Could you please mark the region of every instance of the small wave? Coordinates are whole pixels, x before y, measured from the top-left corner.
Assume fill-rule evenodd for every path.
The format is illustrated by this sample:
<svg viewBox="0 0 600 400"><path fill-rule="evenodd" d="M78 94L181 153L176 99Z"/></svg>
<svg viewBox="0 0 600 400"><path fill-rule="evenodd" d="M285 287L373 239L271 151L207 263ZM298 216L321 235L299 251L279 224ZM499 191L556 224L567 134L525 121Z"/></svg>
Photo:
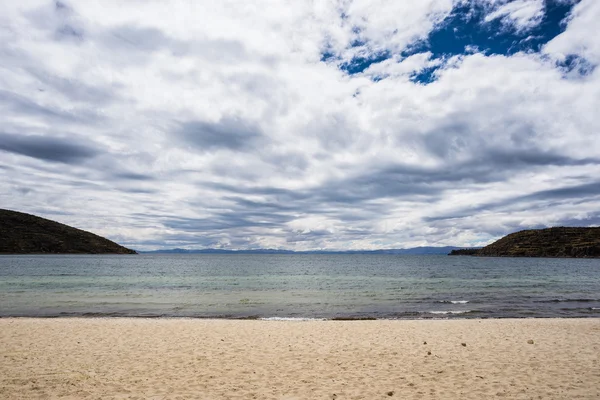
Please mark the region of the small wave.
<svg viewBox="0 0 600 400"><path fill-rule="evenodd" d="M427 313L434 314L439 314L443 315L450 314L459 314L468 313L472 311L470 310L451 310L449 311L430 311Z"/></svg>
<svg viewBox="0 0 600 400"><path fill-rule="evenodd" d="M587 299L581 298L579 299L560 299L542 300L538 300L532 301L535 303L553 303L574 302L600 302L600 299Z"/></svg>
<svg viewBox="0 0 600 400"><path fill-rule="evenodd" d="M321 318L316 318L296 317L265 317L261 318L257 318L260 320L267 321L322 321L327 319Z"/></svg>
<svg viewBox="0 0 600 400"><path fill-rule="evenodd" d="M437 303L450 304L466 304L470 302L467 300L439 300L441 301L437 301Z"/></svg>

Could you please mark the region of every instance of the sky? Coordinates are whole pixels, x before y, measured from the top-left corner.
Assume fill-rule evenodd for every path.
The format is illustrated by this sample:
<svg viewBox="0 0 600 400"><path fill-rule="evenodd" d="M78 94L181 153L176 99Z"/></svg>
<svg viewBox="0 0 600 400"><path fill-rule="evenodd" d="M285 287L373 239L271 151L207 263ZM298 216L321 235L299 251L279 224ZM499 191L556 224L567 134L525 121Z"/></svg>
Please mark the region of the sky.
<svg viewBox="0 0 600 400"><path fill-rule="evenodd" d="M241 1L0 0L0 207L27 212L93 232L137 250L184 248L329 250L399 248L422 246L482 246L516 230L554 226L598 226L600 222L600 79L600 0L435 0Z"/></svg>

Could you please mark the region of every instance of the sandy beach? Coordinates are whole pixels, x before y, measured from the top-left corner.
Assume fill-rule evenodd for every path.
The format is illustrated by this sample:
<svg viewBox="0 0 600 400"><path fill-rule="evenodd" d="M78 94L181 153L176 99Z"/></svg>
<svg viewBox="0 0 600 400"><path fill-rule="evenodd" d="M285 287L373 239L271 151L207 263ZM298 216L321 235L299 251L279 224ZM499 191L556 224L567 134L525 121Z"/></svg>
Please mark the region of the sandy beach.
<svg viewBox="0 0 600 400"><path fill-rule="evenodd" d="M417 399L428 398L451 399L479 399L501 397L513 399L567 399L600 397L600 319L446 320L424 321L260 321L169 319L0 319L0 399L356 399Z"/></svg>

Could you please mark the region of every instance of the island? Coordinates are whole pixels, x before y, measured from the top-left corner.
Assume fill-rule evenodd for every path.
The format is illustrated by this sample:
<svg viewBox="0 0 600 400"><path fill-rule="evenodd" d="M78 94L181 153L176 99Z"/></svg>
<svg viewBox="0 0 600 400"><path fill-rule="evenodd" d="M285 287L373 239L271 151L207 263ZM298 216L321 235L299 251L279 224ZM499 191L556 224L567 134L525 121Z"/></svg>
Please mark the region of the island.
<svg viewBox="0 0 600 400"><path fill-rule="evenodd" d="M600 258L600 227L553 227L544 229L525 230L510 234L489 245L479 249L462 249L450 251L449 255L464 255L486 257L545 257L568 258Z"/></svg>
<svg viewBox="0 0 600 400"><path fill-rule="evenodd" d="M0 209L0 254L136 254L136 252L95 234L37 216L9 210Z"/></svg>

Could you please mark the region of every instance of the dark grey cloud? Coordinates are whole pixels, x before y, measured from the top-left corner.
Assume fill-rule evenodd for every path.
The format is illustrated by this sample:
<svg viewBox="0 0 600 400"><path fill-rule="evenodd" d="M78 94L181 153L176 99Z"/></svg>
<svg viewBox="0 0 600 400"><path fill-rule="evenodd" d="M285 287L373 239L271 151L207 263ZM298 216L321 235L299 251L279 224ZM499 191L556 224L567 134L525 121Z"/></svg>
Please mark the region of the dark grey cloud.
<svg viewBox="0 0 600 400"><path fill-rule="evenodd" d="M557 222L556 226L579 226L583 227L592 226L600 226L600 212L596 212L581 218L562 218Z"/></svg>
<svg viewBox="0 0 600 400"><path fill-rule="evenodd" d="M66 23L59 27L55 32L58 40L67 40L84 41L84 30L80 27L70 24Z"/></svg>
<svg viewBox="0 0 600 400"><path fill-rule="evenodd" d="M69 10L70 8L65 2L61 1L55 1L54 4L56 10L58 11Z"/></svg>
<svg viewBox="0 0 600 400"><path fill-rule="evenodd" d="M600 164L600 160L593 158L576 158L535 150L510 152L491 150L488 154L469 161L432 168L401 164L367 170L360 174L327 181L317 187L299 190L289 190L280 188L259 186L255 187L237 186L218 183L207 183L208 187L236 194L222 198L234 202L231 213L220 214L220 218L228 221L226 225L240 228L254 225L249 222L265 216L277 215L278 223L290 222L299 215L322 215L348 224L369 223L369 227L352 232L347 229L337 235L335 240L365 240L369 235L370 222L388 214L393 203L377 201L384 199L408 202L433 204L442 200L445 192L465 185L473 187L483 182L501 182L513 174L542 167L555 166L562 167ZM578 196L587 197L600 191L600 185L590 184L571 188L564 188L536 193L461 211L441 218L431 217L424 219L423 224L434 223L439 220L477 215L477 213L495 207L516 207L521 204L526 209L535 209L535 200L545 200L544 205L539 208L548 207L550 198L565 199L575 203ZM316 230L312 232L287 231L285 238L287 243L316 242L326 235L327 230ZM489 234L501 235L520 227L516 224L495 229L479 228ZM245 195L257 195L263 197L262 201L248 200Z"/></svg>
<svg viewBox="0 0 600 400"><path fill-rule="evenodd" d="M125 186L119 188L118 187L119 191L127 193L136 194L155 194L160 192L160 191L156 189L143 188L135 187Z"/></svg>
<svg viewBox="0 0 600 400"><path fill-rule="evenodd" d="M220 183L206 183L212 188L240 194L269 196L272 203L291 204L299 210L304 209L312 213L327 213L327 206L337 207L339 213L343 213L343 206L367 209L374 206L367 204L371 201L382 199L397 199L405 201L415 200L432 202L440 199L446 191L454 189L459 185L465 187L486 183L501 182L512 176L531 170L547 167L564 167L590 165L600 165L600 158L583 158L579 159L536 149L517 150L483 149L469 153L472 158L460 162L446 161L438 166L431 167L403 164L373 167L354 175L346 175L341 178L331 179L314 188L291 191L279 188L234 186ZM350 218L362 218L363 213L351 213L343 216ZM384 205L372 212L385 212ZM256 205L247 203L249 207Z"/></svg>
<svg viewBox="0 0 600 400"><path fill-rule="evenodd" d="M296 211L296 205L278 201L268 201L260 202L247 199L240 196L223 196L222 199L228 201L234 202L237 208L256 211L261 210L264 212L285 212Z"/></svg>
<svg viewBox="0 0 600 400"><path fill-rule="evenodd" d="M173 217L163 220L162 223L165 227L182 231L191 232L204 232L228 230L232 230L246 228L257 228L255 227L270 228L276 227L282 223L290 220L289 216L268 213L252 212L246 212L242 213L236 212L213 212L210 218L193 218Z"/></svg>
<svg viewBox="0 0 600 400"><path fill-rule="evenodd" d="M156 179L154 176L146 174L141 173L129 172L117 172L113 174L112 173L112 178L118 179L138 181L153 181Z"/></svg>
<svg viewBox="0 0 600 400"><path fill-rule="evenodd" d="M246 49L243 43L237 40L222 38L209 39L201 37L190 40L182 40L174 37L156 27L128 23L104 29L99 26L88 27L89 22L81 17L77 10L84 7L76 3L54 2L50 6L46 5L24 12L25 17L31 22L32 27L45 33L55 41L69 44L80 45L86 42L91 42L102 47L113 55L118 52L122 57L120 61L129 64L146 63L150 61L149 56L156 51L166 51L176 56L183 56L191 54L214 62L230 63L253 57ZM271 59L265 57L263 62L272 63Z"/></svg>
<svg viewBox="0 0 600 400"><path fill-rule="evenodd" d="M327 180L317 186L293 190L267 186L232 185L219 182L200 182L201 186L226 193L218 198L227 202L227 212L209 211L215 218L197 221L185 229L217 229L241 240L249 235L248 229L259 228L282 228L285 241L291 245L306 243L317 244L334 238L338 241L366 240L373 237L372 222L380 219L384 215L388 215L396 200L417 205L442 203L446 192L461 188L474 188L482 184L502 182L516 174L542 170L547 167L572 167L600 165L600 158L578 158L536 149L528 149L511 151L507 149L484 149L478 153L473 151L471 158L460 162L449 159L438 166L427 167L397 163L385 166L372 166L361 172ZM421 218L423 226L440 227L440 233L435 234L436 238L449 241L448 229L457 225L455 221L449 225L443 222L478 215L481 211L509 209L540 210L552 205L551 200L576 204L578 196L589 198L600 189L600 185L590 184L576 187L563 188L520 196L505 200L461 209L446 215ZM332 233L325 229L318 229L302 231L289 229L286 224L303 216L320 216L345 225L343 232ZM513 230L522 228L518 222L499 223L494 227L472 225L463 221L460 229L484 232L491 237L505 234ZM434 234L430 233L429 241L434 242ZM257 200L249 196L257 196L262 200Z"/></svg>
<svg viewBox="0 0 600 400"><path fill-rule="evenodd" d="M436 128L429 131L412 135L413 140L425 151L438 159L444 164L443 168L451 167L456 175L468 175L468 170L473 170L472 175L482 182L497 179L504 180L503 172L538 166L573 166L600 163L600 158L574 158L556 150L543 150L540 146L540 131L534 127L534 121L527 120L518 115L514 116L509 114L504 118L501 133L487 134L495 131L496 127L473 120L471 114L458 113L453 114L438 122ZM480 113L492 117L490 110L485 108ZM487 98L491 94L481 93L482 98ZM471 110L472 114L478 114L478 110ZM515 104L519 104L519 99L515 99Z"/></svg>
<svg viewBox="0 0 600 400"><path fill-rule="evenodd" d="M487 143L483 135L473 133L473 129L467 125L458 124L453 129L462 131L458 133L451 130L445 133L440 131L430 134L426 134L424 141L426 149L429 153L441 158L440 167L428 168L411 167L406 171L402 165L397 173L411 175L420 182L435 183L447 182L484 183L505 181L509 177L522 172L542 167L567 167L589 165L600 165L600 157L587 157L577 158L552 151L542 150L536 142L532 139L533 135L527 128L519 129L515 128L514 138L509 141L500 148L498 144Z"/></svg>
<svg viewBox="0 0 600 400"><path fill-rule="evenodd" d="M34 192L34 190L30 188L26 187L17 187L15 190L24 195L27 195Z"/></svg>
<svg viewBox="0 0 600 400"><path fill-rule="evenodd" d="M442 220L448 220L465 218L477 215L482 212L497 211L503 209L508 209L512 211L523 211L528 210L533 211L537 209L546 209L558 206L562 204L566 201L574 205L580 202L587 202L594 201L600 194L600 181L594 181L594 182L539 191L524 195L518 196L513 196L502 200L490 202L472 207L463 208L452 213L424 218L424 222L434 222Z"/></svg>
<svg viewBox="0 0 600 400"><path fill-rule="evenodd" d="M600 159L592 158L576 159L566 156L537 151L505 151L491 150L473 153L473 159L467 161L454 163L448 162L436 167L424 167L399 164L373 169L353 177L347 177L334 181L330 181L315 190L315 195L327 201L352 203L383 198L394 198L405 199L425 197L434 200L447 190L456 188L458 184L464 185L503 181L508 177L517 173L521 173L531 168L554 166L574 166L594 164L600 165Z"/></svg>
<svg viewBox="0 0 600 400"><path fill-rule="evenodd" d="M121 98L120 91L124 86L118 82L102 83L94 83L81 79L78 75L68 74L62 76L48 69L36 59L34 52L28 52L23 49L5 44L0 44L0 56L5 67L17 73L24 78L30 78L36 81L30 91L18 93L0 89L0 101L15 111L22 110L26 113L45 115L66 120L73 120L75 116L55 108L40 105L33 100L38 96L44 94L44 100L57 100L58 104L64 103L63 98L77 102L90 103L96 106L109 104Z"/></svg>
<svg viewBox="0 0 600 400"><path fill-rule="evenodd" d="M0 132L0 150L30 157L46 161L63 163L68 164L80 164L101 154L100 150L91 144L78 142L77 140L44 136L34 135L12 134Z"/></svg>
<svg viewBox="0 0 600 400"><path fill-rule="evenodd" d="M233 193L259 195L275 196L279 202L288 202L308 198L309 195L300 190L292 190L284 188L261 185L253 186L248 186L243 184L237 185L233 185L220 182L213 182L199 181L198 184L209 188Z"/></svg>
<svg viewBox="0 0 600 400"><path fill-rule="evenodd" d="M315 195L324 201L336 203L355 203L384 198L413 198L419 196L433 196L439 194L443 189L428 184L419 178L423 176L423 170L406 166L396 166L389 168L376 168L356 176L352 176L326 182L322 186L315 190Z"/></svg>
<svg viewBox="0 0 600 400"><path fill-rule="evenodd" d="M354 144L361 135L360 131L356 126L356 122L353 116L337 112L324 115L320 118L306 122L306 126L305 130L307 135L314 135L319 141L326 152L337 152Z"/></svg>
<svg viewBox="0 0 600 400"><path fill-rule="evenodd" d="M474 148L481 147L482 143L478 136L473 134L471 125L466 121L461 121L465 116L459 115L455 121L454 117L447 122L442 122L439 126L423 135L417 136L417 141L421 141L424 149L431 154L438 158L446 159L450 159L454 156L468 150L470 148Z"/></svg>
<svg viewBox="0 0 600 400"><path fill-rule="evenodd" d="M160 30L155 28L148 28L124 25L112 29L107 33L117 40L113 45L119 45L124 46L132 50L150 52L158 50L166 47L174 50L178 49L182 51L187 49L187 45L183 42L177 41L169 37Z"/></svg>
<svg viewBox="0 0 600 400"><path fill-rule="evenodd" d="M386 205L370 203L380 197L364 195L366 189L362 188L356 193L349 193L350 189L344 187L344 180L339 180L334 183L329 181L315 188L292 190L283 188L259 186L255 187L237 186L211 182L202 184L204 186L235 195L225 195L221 198L234 202L233 211L240 213L282 213L287 215L287 219L291 220L298 215L324 215L334 217L346 221L356 221L371 220L385 212ZM253 201L242 196L262 196L265 201ZM341 187L345 190L338 194L334 187Z"/></svg>
<svg viewBox="0 0 600 400"><path fill-rule="evenodd" d="M315 187L305 189L291 190L283 188L260 186L237 186L216 182L202 182L203 185L214 189L240 194L270 196L274 202L281 204L297 204L301 201L306 202L313 201L321 207L326 203L359 203L388 197L401 198L407 198L419 196L430 196L439 194L444 188L431 186L432 183L460 179L440 170L436 179L436 170L405 165L395 165L382 168L372 168L357 175L328 180Z"/></svg>
<svg viewBox="0 0 600 400"><path fill-rule="evenodd" d="M215 62L222 62L226 63L237 62L251 56L241 42L227 39L208 39L200 38L189 41L180 40L169 35L157 28L132 25L122 25L110 29L99 35L98 40L108 49L129 52L130 57L132 52L145 54L161 51L167 51L176 56L182 56L191 54Z"/></svg>
<svg viewBox="0 0 600 400"><path fill-rule="evenodd" d="M235 151L244 151L255 147L261 138L262 134L259 127L252 122L244 120L238 117L224 117L215 123L200 121L189 121L181 124L179 128L175 133L183 142L189 146L202 151L213 151L221 149L225 149Z"/></svg>
<svg viewBox="0 0 600 400"><path fill-rule="evenodd" d="M5 90L0 89L0 112L4 106L15 115L25 115L40 118L49 122L58 122L62 123L67 122L82 122L88 124L105 118L92 109L82 109L72 108L68 110L64 110L41 105L27 97Z"/></svg>
<svg viewBox="0 0 600 400"><path fill-rule="evenodd" d="M287 243L312 242L318 241L328 237L332 235L332 232L325 230L311 230L306 232L298 231L292 231L287 233L285 239Z"/></svg>
<svg viewBox="0 0 600 400"><path fill-rule="evenodd" d="M489 150L482 153L479 157L491 164L501 167L508 168L506 167L519 168L530 166L577 166L593 164L600 164L600 158L584 157L586 158L575 158L565 155L542 151L536 148L526 149L527 150L517 149L513 149L501 151L497 150Z"/></svg>
<svg viewBox="0 0 600 400"><path fill-rule="evenodd" d="M575 200L582 199L588 199L593 196L600 196L600 181L595 181L589 183L540 191L516 198L517 201L526 200L552 200L559 199L557 200L571 199Z"/></svg>
<svg viewBox="0 0 600 400"><path fill-rule="evenodd" d="M73 7L65 2L55 1L37 8L24 13L25 17L28 18L34 27L48 33L54 40L77 43L81 43L85 38L85 31L83 22Z"/></svg>
<svg viewBox="0 0 600 400"><path fill-rule="evenodd" d="M49 117L66 120L73 119L70 115L53 110L47 107L42 106L35 102L21 95L8 91L0 89L0 105L7 107L12 111L24 114L30 114L39 115L45 117Z"/></svg>
<svg viewBox="0 0 600 400"><path fill-rule="evenodd" d="M455 163L448 163L427 177L431 182L458 182L475 184L480 183L502 182L511 177L528 171L537 172L546 167L568 167L590 165L600 165L600 158L592 158L588 157L578 158L545 151L536 148L522 149L505 149L501 150L486 148L470 149L469 155L470 159L466 161Z"/></svg>
<svg viewBox="0 0 600 400"><path fill-rule="evenodd" d="M310 165L310 159L306 156L299 152L294 151L290 151L285 153L273 153L261 154L261 158L263 161L272 165L276 165L278 169L286 172L290 177L303 174Z"/></svg>
<svg viewBox="0 0 600 400"><path fill-rule="evenodd" d="M38 90L41 91L52 90L53 93L57 93L77 102L82 102L91 103L95 105L104 105L118 99L117 91L119 90L119 85L101 86L91 85L82 81L72 77L66 78L52 74L33 66L31 66L23 70L39 81Z"/></svg>

